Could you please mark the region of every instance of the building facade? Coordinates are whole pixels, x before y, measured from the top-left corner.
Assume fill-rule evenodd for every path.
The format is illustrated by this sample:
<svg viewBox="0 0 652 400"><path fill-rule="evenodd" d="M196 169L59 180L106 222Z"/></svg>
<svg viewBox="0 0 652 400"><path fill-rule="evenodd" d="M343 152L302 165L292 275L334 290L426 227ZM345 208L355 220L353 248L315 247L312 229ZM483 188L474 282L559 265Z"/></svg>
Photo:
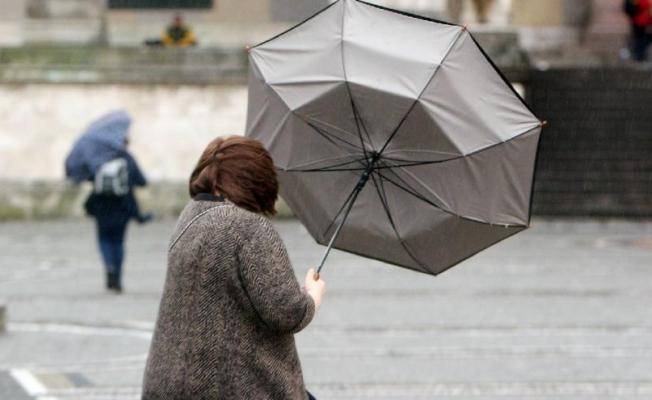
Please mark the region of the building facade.
<svg viewBox="0 0 652 400"><path fill-rule="evenodd" d="M272 33L296 23L329 4L332 0L82 0L13 0L0 2L0 46L15 46L34 43L76 44L101 43L122 46L138 46L146 39L157 37L175 14L181 13L192 27L203 46L241 46L256 42ZM607 2L618 3L611 0L548 0L544 2L537 0L370 0L381 5L477 27L479 22L493 29L513 28L524 32L526 47L549 47L578 37L578 30L586 28L590 23L593 7L621 17L619 7L608 7Z"/></svg>

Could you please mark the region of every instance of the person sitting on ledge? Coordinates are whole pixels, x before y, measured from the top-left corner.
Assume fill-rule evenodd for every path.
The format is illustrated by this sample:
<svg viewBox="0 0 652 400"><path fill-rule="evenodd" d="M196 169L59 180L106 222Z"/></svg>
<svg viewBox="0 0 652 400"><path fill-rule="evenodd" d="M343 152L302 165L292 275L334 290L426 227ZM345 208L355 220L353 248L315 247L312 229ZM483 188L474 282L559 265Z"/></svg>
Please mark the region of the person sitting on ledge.
<svg viewBox="0 0 652 400"><path fill-rule="evenodd" d="M196 46L197 42L194 34L189 27L185 24L181 15L175 15L172 24L168 26L162 38L162 45L169 47L178 46L182 47L191 46Z"/></svg>

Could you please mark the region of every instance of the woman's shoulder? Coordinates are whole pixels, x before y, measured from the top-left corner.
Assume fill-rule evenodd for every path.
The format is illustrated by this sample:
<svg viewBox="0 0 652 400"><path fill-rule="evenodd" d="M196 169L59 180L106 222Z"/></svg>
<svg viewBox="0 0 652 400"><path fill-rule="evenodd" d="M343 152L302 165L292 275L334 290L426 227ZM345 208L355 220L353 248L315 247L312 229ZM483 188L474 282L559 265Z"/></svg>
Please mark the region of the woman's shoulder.
<svg viewBox="0 0 652 400"><path fill-rule="evenodd" d="M240 207L227 200L220 202L207 202L191 200L186 206L180 215L177 226L180 227L193 223L204 227L211 230L217 226L228 227L230 231L237 234L243 238L247 238L256 232L261 231L267 231L274 228L270 220L266 217L247 210Z"/></svg>
<svg viewBox="0 0 652 400"><path fill-rule="evenodd" d="M226 222L236 230L244 237L248 237L257 232L273 229L273 225L267 217L247 210L236 205L227 200L220 216L217 212L213 217L222 222Z"/></svg>

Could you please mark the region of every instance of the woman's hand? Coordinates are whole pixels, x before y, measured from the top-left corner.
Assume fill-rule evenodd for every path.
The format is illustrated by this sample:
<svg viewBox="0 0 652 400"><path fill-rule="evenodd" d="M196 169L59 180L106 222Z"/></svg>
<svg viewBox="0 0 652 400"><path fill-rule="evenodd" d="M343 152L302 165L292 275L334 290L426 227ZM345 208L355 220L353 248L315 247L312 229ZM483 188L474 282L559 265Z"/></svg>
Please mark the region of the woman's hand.
<svg viewBox="0 0 652 400"><path fill-rule="evenodd" d="M315 309L318 309L320 307L325 290L325 282L321 278L315 271L314 268L310 268L306 275L305 282L305 287L306 291L312 298L315 304Z"/></svg>

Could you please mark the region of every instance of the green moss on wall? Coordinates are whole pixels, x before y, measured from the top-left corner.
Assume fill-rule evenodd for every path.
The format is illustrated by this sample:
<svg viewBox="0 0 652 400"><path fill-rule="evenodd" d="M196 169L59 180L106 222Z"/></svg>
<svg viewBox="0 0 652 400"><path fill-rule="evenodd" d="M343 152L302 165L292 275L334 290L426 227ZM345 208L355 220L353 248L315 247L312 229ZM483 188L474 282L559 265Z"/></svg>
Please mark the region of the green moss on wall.
<svg viewBox="0 0 652 400"><path fill-rule="evenodd" d="M44 219L80 217L84 215L83 204L90 189L89 185L76 186L64 181L0 182L0 221L5 221L21 219ZM137 189L136 194L143 212L152 212L158 217L176 218L188 202L189 198L185 182L152 182L147 188ZM285 202L280 198L277 204L278 218L291 218L293 214Z"/></svg>

